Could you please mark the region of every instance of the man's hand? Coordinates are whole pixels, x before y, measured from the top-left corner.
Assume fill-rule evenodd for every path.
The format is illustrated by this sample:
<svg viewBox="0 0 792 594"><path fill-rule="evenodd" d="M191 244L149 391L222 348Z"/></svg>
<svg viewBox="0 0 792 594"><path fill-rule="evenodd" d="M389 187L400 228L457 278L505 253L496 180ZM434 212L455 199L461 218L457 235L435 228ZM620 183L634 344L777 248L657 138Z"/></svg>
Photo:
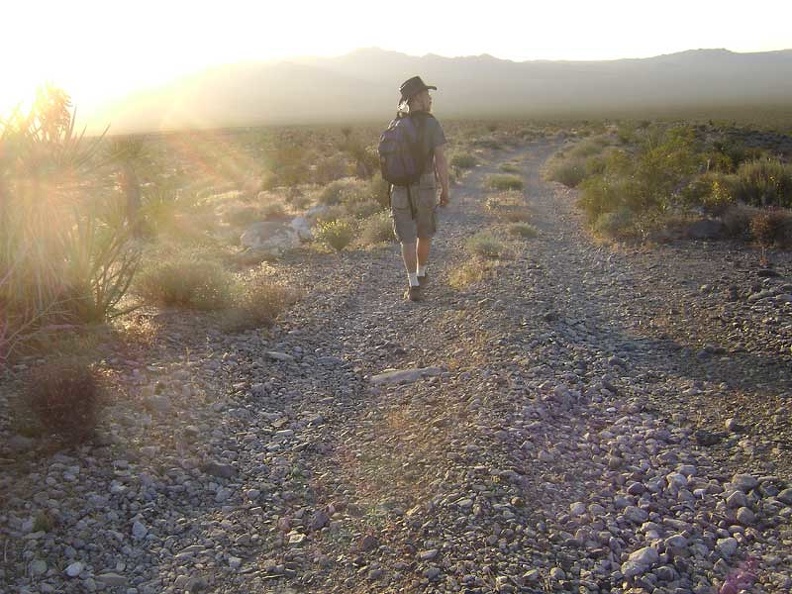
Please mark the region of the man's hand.
<svg viewBox="0 0 792 594"><path fill-rule="evenodd" d="M442 189L440 193L439 204L440 207L444 207L448 205L450 201L448 189Z"/></svg>

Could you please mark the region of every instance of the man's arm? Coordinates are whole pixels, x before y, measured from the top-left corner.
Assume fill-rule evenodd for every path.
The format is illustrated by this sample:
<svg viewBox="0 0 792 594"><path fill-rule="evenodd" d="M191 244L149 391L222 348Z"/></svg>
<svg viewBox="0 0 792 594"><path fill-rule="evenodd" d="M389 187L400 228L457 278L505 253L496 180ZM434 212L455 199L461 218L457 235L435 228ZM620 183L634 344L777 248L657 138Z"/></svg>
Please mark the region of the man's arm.
<svg viewBox="0 0 792 594"><path fill-rule="evenodd" d="M434 148L434 157L435 173L438 180L439 180L441 189L439 203L440 206L446 206L449 202L449 181L448 164L445 152L445 145L441 145Z"/></svg>

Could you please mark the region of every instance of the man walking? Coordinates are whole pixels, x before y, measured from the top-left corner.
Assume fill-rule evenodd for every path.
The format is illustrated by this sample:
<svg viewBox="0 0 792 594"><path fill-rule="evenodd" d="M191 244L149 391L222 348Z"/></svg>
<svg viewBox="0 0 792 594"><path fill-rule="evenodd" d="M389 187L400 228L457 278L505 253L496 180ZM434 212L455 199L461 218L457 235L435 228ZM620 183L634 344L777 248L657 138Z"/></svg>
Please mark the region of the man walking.
<svg viewBox="0 0 792 594"><path fill-rule="evenodd" d="M432 100L428 90L436 90L435 86L426 85L418 75L407 80L400 86L401 98L399 104L399 111L414 119L423 143L423 154L427 155L424 172L418 182L410 186L392 186L391 191L391 212L394 232L400 243L403 261L408 275L409 286L405 293L405 298L415 302L422 299L421 287L425 286L432 239L437 229L437 206L445 207L449 202L449 189L448 166L445 151L446 138L440 124L431 114ZM440 185L439 203L437 193L438 181Z"/></svg>

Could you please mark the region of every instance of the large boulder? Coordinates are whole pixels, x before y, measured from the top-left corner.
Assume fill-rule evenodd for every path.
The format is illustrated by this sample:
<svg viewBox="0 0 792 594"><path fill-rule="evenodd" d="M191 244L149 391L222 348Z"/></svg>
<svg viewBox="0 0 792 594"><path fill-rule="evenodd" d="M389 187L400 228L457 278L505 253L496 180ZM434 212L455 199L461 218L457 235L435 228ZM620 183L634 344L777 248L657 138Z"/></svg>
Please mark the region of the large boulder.
<svg viewBox="0 0 792 594"><path fill-rule="evenodd" d="M247 250L255 252L263 257L277 258L285 252L298 247L301 243L299 234L290 224L271 221L253 223L242 233L240 240L241 246Z"/></svg>

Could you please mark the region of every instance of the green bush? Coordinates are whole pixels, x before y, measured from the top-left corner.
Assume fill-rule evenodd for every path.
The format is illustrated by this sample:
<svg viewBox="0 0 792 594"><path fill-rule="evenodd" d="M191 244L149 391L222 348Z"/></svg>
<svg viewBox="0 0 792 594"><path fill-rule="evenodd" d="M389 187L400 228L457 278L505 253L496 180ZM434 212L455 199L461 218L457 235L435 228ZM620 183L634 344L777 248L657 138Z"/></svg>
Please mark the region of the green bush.
<svg viewBox="0 0 792 594"><path fill-rule="evenodd" d="M635 215L627 209L622 208L616 211L606 212L602 213L594 222L593 229L596 234L613 239L624 239L633 238L639 235Z"/></svg>
<svg viewBox="0 0 792 594"><path fill-rule="evenodd" d="M519 176L511 174L495 174L487 177L485 182L487 187L493 190L499 191L514 190L522 190L524 187L524 181Z"/></svg>
<svg viewBox="0 0 792 594"><path fill-rule="evenodd" d="M577 187L587 176L585 159L555 158L548 163L546 168L544 177L549 180L558 182L568 187L573 188Z"/></svg>
<svg viewBox="0 0 792 594"><path fill-rule="evenodd" d="M465 152L463 153L455 153L451 155L449 163L452 167L460 169L470 169L475 168L478 164L478 160L475 155Z"/></svg>
<svg viewBox="0 0 792 594"><path fill-rule="evenodd" d="M482 257L488 259L498 259L503 257L507 254L508 249L505 243L490 232L486 231L480 231L469 238L466 242L466 250L473 256Z"/></svg>
<svg viewBox="0 0 792 594"><path fill-rule="evenodd" d="M783 164L777 159L762 159L743 163L738 167L734 195L735 199L754 206L776 206L784 208L792 208L792 166Z"/></svg>
<svg viewBox="0 0 792 594"><path fill-rule="evenodd" d="M367 182L353 178L345 178L333 181L327 184L318 194L317 199L317 203L327 206L332 206L342 204L346 204L373 200L369 193Z"/></svg>
<svg viewBox="0 0 792 594"><path fill-rule="evenodd" d="M137 292L144 298L160 305L184 307L202 310L214 310L224 308L232 302L234 276L217 262L200 260L187 257L177 257L175 259L159 262L141 271L136 283Z"/></svg>
<svg viewBox="0 0 792 594"><path fill-rule="evenodd" d="M314 237L316 241L329 247L338 252L342 251L354 241L356 231L355 226L351 221L344 219L338 219L319 223L314 230Z"/></svg>
<svg viewBox="0 0 792 594"><path fill-rule="evenodd" d="M395 241L395 237L391 217L389 211L380 211L362 221L360 229L360 241L363 246L371 246Z"/></svg>
<svg viewBox="0 0 792 594"><path fill-rule="evenodd" d="M97 376L85 362L75 359L60 359L48 363L35 370L27 380L23 389L23 399L43 428L53 433L70 444L77 444L84 441L93 435L97 424L100 408L104 401L104 389Z"/></svg>

